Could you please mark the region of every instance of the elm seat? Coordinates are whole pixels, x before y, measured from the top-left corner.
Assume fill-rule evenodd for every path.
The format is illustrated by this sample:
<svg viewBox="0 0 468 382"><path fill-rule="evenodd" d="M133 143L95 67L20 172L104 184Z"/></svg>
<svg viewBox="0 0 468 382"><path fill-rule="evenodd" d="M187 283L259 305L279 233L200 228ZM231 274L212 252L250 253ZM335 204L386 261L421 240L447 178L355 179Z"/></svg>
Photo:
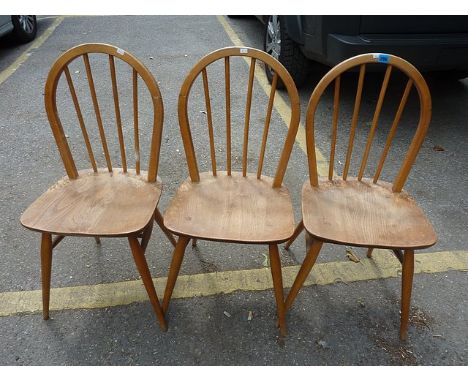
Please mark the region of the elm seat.
<svg viewBox="0 0 468 382"><path fill-rule="evenodd" d="M162 186L160 182L151 183L147 182L147 173L142 171L139 176L131 172L124 173L122 169L114 168L110 174L105 168L96 173L91 170L80 171L78 178L71 180L67 177L62 178L31 204L21 217L21 224L32 230L67 236L126 236L130 234L139 232L145 228L152 219L160 197Z"/></svg>
<svg viewBox="0 0 468 382"><path fill-rule="evenodd" d="M233 172L229 177L225 171L218 171L216 178L209 172L200 173L200 182L193 182L189 179L182 183L164 214L164 224L171 232L181 235L210 240L233 242L258 243L279 243L288 240L294 232L294 217L289 192L286 187L272 188L273 178L264 176L260 179L256 179L256 174L248 174L244 178L240 172Z"/></svg>
<svg viewBox="0 0 468 382"><path fill-rule="evenodd" d="M312 187L307 180L303 186L302 193L302 209L304 226L311 235L324 241L356 246L403 249L408 248L421 249L434 245L437 239L431 224L413 198L405 192L396 193L392 192L392 184L379 180L375 185L371 179L365 178L359 181L355 178L349 178L345 181L336 178L331 181L326 178L320 178L318 187Z"/></svg>

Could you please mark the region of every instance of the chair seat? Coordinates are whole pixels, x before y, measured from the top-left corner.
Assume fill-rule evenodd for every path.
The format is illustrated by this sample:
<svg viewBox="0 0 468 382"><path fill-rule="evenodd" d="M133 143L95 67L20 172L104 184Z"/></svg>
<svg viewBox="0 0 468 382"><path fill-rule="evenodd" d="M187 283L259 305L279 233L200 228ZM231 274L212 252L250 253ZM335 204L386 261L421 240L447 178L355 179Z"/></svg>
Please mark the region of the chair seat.
<svg viewBox="0 0 468 382"><path fill-rule="evenodd" d="M114 169L112 173L102 169L97 173L88 170L80 171L78 179L70 180L67 176L61 179L31 204L21 217L21 223L27 228L38 231L62 235L93 236L123 236L140 231L149 223L152 218L161 194L161 186L160 182L148 183L146 173L139 175L132 173L123 173L122 169Z"/></svg>
<svg viewBox="0 0 468 382"><path fill-rule="evenodd" d="M319 180L319 187L312 187L308 181L303 185L302 194L302 207L304 227L314 236L324 241L357 246L402 249L409 248L418 249L432 246L437 240L433 227L415 201L406 192L396 193L392 192L392 187L390 183L380 181L375 185L370 178L359 181L355 178L350 178L346 181L337 178L332 181L325 178Z"/></svg>
<svg viewBox="0 0 468 382"><path fill-rule="evenodd" d="M286 187L272 188L273 179L263 176L259 181L254 174L248 174L244 178L241 173L233 172L231 176L227 176L226 172L218 172L216 177L209 173L200 173L200 182L194 183L188 178L179 188L164 215L164 225L175 234L217 241L256 243L270 243L287 241L294 231L294 217L289 192Z"/></svg>

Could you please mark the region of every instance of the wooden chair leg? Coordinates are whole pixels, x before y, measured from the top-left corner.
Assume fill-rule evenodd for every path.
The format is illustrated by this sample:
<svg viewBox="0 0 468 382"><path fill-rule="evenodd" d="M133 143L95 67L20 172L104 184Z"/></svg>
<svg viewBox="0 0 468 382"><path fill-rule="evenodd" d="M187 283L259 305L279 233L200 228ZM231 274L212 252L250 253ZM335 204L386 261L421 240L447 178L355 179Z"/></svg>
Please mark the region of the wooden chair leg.
<svg viewBox="0 0 468 382"><path fill-rule="evenodd" d="M196 247L197 245L197 240L198 239L194 238L192 240L192 247Z"/></svg>
<svg viewBox="0 0 468 382"><path fill-rule="evenodd" d="M41 244L41 277L42 291L43 313L43 319L45 320L49 319L49 313L50 291L51 272L52 258L52 235L49 233L42 233Z"/></svg>
<svg viewBox="0 0 468 382"><path fill-rule="evenodd" d="M369 249L368 247L367 254L367 258L372 258L372 253L374 248L370 247Z"/></svg>
<svg viewBox="0 0 468 382"><path fill-rule="evenodd" d="M313 244L314 240L314 238L306 230L305 235L305 239L306 253L310 253L309 252Z"/></svg>
<svg viewBox="0 0 468 382"><path fill-rule="evenodd" d="M95 240L97 245L101 245L101 242L100 237L95 237Z"/></svg>
<svg viewBox="0 0 468 382"><path fill-rule="evenodd" d="M400 336L400 340L406 340L407 336L408 324L409 320L410 304L412 288L414 271L414 250L405 250L403 259L402 268L402 283L401 306Z"/></svg>
<svg viewBox="0 0 468 382"><path fill-rule="evenodd" d="M144 252L136 236L129 236L128 239L136 265L142 279L144 285L149 297L151 303L158 319L160 326L163 331L167 331L167 326L162 309L161 308L151 276L144 254Z"/></svg>
<svg viewBox="0 0 468 382"><path fill-rule="evenodd" d="M282 277L281 263L279 255L278 246L275 244L270 244L269 246L270 264L275 296L277 307L278 322L280 330L281 337L285 336L287 331L286 328L285 312L284 299L284 295Z"/></svg>
<svg viewBox="0 0 468 382"><path fill-rule="evenodd" d="M323 244L324 243L315 239L302 265L290 290L285 303L285 310L287 311L291 306L300 289L305 281L311 270L317 258Z"/></svg>
<svg viewBox="0 0 468 382"><path fill-rule="evenodd" d="M184 236L180 236L174 250L173 256L170 267L162 305L162 309L165 314L168 308L174 287L178 276L185 251L187 245L190 240L190 237Z"/></svg>
<svg viewBox="0 0 468 382"><path fill-rule="evenodd" d="M154 218L158 225L169 240L174 247L176 246L176 241L174 237L170 231L164 226L164 223L163 218L159 210L156 207Z"/></svg>
<svg viewBox="0 0 468 382"><path fill-rule="evenodd" d="M153 228L153 221L152 219L148 225L147 225L143 231L143 233L141 243L141 247L143 251L144 254L146 251L147 246L151 237L152 232Z"/></svg>
<svg viewBox="0 0 468 382"><path fill-rule="evenodd" d="M296 227L293 234L289 240L287 242L284 247L286 250L289 249L290 245L294 242L297 237L302 231L304 228L303 220L301 220L299 224Z"/></svg>

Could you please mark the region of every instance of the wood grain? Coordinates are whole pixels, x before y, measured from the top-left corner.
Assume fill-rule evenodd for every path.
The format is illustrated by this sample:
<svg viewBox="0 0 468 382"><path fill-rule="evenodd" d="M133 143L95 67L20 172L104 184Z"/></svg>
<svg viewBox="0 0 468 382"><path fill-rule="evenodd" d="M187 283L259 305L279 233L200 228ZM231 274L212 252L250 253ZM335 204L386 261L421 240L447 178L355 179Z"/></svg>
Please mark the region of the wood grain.
<svg viewBox="0 0 468 382"><path fill-rule="evenodd" d="M145 178L146 172L139 177L131 169L125 174L122 169L115 169L111 173L100 168L97 174L89 170L80 171L78 179L73 180L63 178L51 187L34 202L28 208L21 217L21 224L30 229L43 232L48 232L60 235L89 236L125 236L142 230L153 217L161 192L161 183L148 183Z"/></svg>
<svg viewBox="0 0 468 382"><path fill-rule="evenodd" d="M432 246L436 241L436 235L430 223L414 200L406 192L396 193L392 191L392 184L381 181L374 184L372 179L364 178L360 182L355 178L350 178L346 181L339 179L329 180L322 177L319 182L319 187L311 187L309 181L305 183L302 190L302 209L304 226L313 236L323 241L338 243L349 245L378 248L424 248Z"/></svg>
<svg viewBox="0 0 468 382"><path fill-rule="evenodd" d="M210 240L250 243L286 242L294 231L294 217L289 192L285 187L277 188L272 187L273 179L265 176L260 180L256 178L256 174L249 173L245 178L240 172L232 172L231 176L219 171L216 177L209 173L201 173L199 182L193 183L188 179L181 185L164 214L164 224L168 229L176 234Z"/></svg>

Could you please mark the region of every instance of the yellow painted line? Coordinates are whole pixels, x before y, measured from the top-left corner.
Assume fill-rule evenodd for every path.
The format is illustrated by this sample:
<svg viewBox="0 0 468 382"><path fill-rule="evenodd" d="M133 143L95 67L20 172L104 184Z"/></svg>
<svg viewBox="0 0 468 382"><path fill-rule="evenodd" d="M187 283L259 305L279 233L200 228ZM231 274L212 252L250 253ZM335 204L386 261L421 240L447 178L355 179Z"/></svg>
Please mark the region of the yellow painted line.
<svg viewBox="0 0 468 382"><path fill-rule="evenodd" d="M281 94L277 93L275 97L274 106L277 111L286 125L287 127L289 124L291 113L291 109L285 101ZM228 36L234 45L239 46L246 46L239 37L226 20L225 16L217 16L218 21L220 22ZM328 176L328 169L329 163L322 153L316 148L317 171L320 176ZM270 85L265 73L257 65L255 72L255 77L268 97L270 93ZM301 121L296 137L296 141L303 152L307 154L307 150L305 129ZM244 58L248 64L248 58Z"/></svg>
<svg viewBox="0 0 468 382"><path fill-rule="evenodd" d="M50 310L91 309L109 307L149 301L141 280L104 284L77 286L51 289ZM273 288L270 270L268 267L260 269L240 270L179 276L172 298L188 298L231 293L237 291L259 291ZM364 258L358 263L347 261L316 263L304 285L325 285L340 282L348 283L386 278L399 277L401 266L397 259L389 251L376 249L373 253L373 259ZM468 251L450 251L448 252L421 253L415 254L415 273L432 273L445 272L451 270L468 270ZM0 293L0 316L7 316L24 313L36 313L42 311L41 290L9 292ZM283 283L285 288L291 287L300 266L288 266L283 268ZM153 278L158 295L162 297L167 278Z"/></svg>
<svg viewBox="0 0 468 382"><path fill-rule="evenodd" d="M25 52L24 52L8 67L1 72L0 73L0 85L8 79L31 55L31 50L39 48L50 36L61 22L65 19L63 16L56 18L52 24L37 38L34 41L28 48Z"/></svg>

